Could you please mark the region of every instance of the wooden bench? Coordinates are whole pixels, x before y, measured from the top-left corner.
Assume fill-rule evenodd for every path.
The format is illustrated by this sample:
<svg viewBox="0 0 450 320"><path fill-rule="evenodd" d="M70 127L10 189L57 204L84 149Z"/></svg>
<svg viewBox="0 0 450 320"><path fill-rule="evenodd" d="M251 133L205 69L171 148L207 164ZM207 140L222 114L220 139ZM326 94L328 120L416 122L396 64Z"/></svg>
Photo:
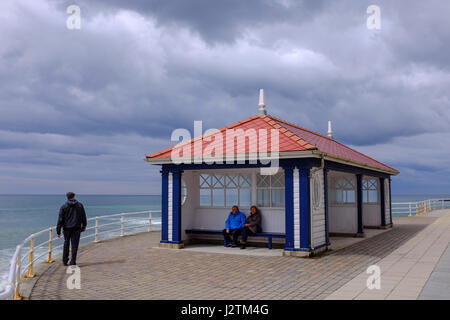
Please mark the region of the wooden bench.
<svg viewBox="0 0 450 320"><path fill-rule="evenodd" d="M272 250L272 239L275 238L286 238L285 234L281 233L264 232L260 233L257 233L253 235L249 236L250 237L263 237L268 239L268 248ZM223 230L215 230L195 229L188 229L190 230L185 230L186 234L198 234L217 235L222 235Z"/></svg>

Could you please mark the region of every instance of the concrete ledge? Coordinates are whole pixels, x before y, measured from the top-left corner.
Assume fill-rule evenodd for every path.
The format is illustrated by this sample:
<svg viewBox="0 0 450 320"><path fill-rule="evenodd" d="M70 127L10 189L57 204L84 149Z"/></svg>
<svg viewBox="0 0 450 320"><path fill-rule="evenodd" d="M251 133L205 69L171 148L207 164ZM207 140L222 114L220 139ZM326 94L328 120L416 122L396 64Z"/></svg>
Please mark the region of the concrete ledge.
<svg viewBox="0 0 450 320"><path fill-rule="evenodd" d="M159 247L163 248L180 249L184 248L184 243L177 244L175 243L159 243Z"/></svg>
<svg viewBox="0 0 450 320"><path fill-rule="evenodd" d="M328 247L326 246L316 249L314 249L311 254L311 256L316 256L321 254L327 251L328 251Z"/></svg>
<svg viewBox="0 0 450 320"><path fill-rule="evenodd" d="M392 228L392 225L388 225L384 226L364 226L364 229L385 229Z"/></svg>
<svg viewBox="0 0 450 320"><path fill-rule="evenodd" d="M358 237L358 234L356 233L342 233L330 232L329 235L331 237Z"/></svg>
<svg viewBox="0 0 450 320"><path fill-rule="evenodd" d="M283 256L292 257L303 258L307 258L311 256L311 254L310 252L302 251L289 251L283 250Z"/></svg>

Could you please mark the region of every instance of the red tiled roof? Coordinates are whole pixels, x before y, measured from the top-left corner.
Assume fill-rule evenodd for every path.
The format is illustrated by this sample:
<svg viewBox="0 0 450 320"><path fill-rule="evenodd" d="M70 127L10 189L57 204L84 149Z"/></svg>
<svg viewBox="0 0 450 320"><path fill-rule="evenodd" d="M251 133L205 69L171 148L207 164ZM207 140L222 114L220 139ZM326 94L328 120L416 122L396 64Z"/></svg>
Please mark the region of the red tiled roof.
<svg viewBox="0 0 450 320"><path fill-rule="evenodd" d="M397 172L397 170L368 156L361 153L335 140L328 137L301 127L283 120L281 120L271 116L271 118L284 127L289 129L296 135L301 137L313 145L316 146L319 151L345 159L347 159L366 164L373 166L382 168Z"/></svg>
<svg viewBox="0 0 450 320"><path fill-rule="evenodd" d="M159 159L170 158L172 150L176 147L178 151L187 146L193 156L204 154L220 155L239 154L245 149L244 154L258 152L260 134L259 129L266 129L268 142L267 153L272 151L272 144L270 134L270 129L277 129L279 132L279 152L300 151L307 151L316 150L325 153L329 156L373 167L398 173L398 171L388 166L342 144L330 138L269 115L262 116L253 116L237 122L218 130L221 134L223 141L212 139L213 134L204 135L165 149L147 156L148 159ZM254 129L256 134L257 139L246 138L244 142L234 144L234 151L226 146L226 133L227 129L242 130ZM203 143L197 143L202 139ZM212 148L215 152L211 153Z"/></svg>

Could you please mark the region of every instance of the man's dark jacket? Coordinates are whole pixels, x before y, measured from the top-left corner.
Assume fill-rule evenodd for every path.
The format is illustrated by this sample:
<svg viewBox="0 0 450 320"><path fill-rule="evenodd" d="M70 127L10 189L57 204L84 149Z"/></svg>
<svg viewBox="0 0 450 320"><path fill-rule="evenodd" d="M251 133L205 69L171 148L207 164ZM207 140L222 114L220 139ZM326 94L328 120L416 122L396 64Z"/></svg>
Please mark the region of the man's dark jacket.
<svg viewBox="0 0 450 320"><path fill-rule="evenodd" d="M69 200L60 208L59 215L57 225L57 234L61 234L61 228L67 229L71 228L84 230L87 225L87 221L86 214L84 208L82 204L76 200Z"/></svg>

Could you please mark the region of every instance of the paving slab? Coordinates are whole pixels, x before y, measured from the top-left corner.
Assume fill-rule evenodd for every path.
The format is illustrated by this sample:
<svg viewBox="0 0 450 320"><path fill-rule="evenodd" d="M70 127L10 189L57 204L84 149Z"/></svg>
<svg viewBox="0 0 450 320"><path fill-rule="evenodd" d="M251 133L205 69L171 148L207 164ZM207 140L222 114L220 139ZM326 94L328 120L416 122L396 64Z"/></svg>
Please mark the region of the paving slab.
<svg viewBox="0 0 450 320"><path fill-rule="evenodd" d="M377 263L381 271L381 288L372 290L366 289L357 291L350 297L348 288L364 286L363 280L368 274L362 273L328 296L326 299L340 299L344 298L352 299L450 299L450 251L449 247L450 239L450 210L440 210L431 215L416 217L406 217L411 220L400 220L400 224L417 223L422 219L438 218L429 225Z"/></svg>
<svg viewBox="0 0 450 320"><path fill-rule="evenodd" d="M427 300L431 299L436 300L450 300L450 246L447 246L445 251L439 260L436 266L432 272L429 278L419 296L419 300Z"/></svg>

